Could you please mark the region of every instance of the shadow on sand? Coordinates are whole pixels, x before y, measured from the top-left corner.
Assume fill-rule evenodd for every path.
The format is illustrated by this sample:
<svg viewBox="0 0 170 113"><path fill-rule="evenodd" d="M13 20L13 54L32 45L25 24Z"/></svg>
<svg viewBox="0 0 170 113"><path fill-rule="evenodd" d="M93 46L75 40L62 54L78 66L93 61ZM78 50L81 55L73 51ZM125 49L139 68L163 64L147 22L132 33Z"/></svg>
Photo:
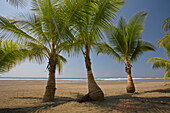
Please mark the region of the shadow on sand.
<svg viewBox="0 0 170 113"><path fill-rule="evenodd" d="M170 88L166 88L168 89L161 89L149 91L145 91L144 93L150 93L154 92L165 93L170 93Z"/></svg>
<svg viewBox="0 0 170 113"><path fill-rule="evenodd" d="M168 113L170 110L170 88L166 88L168 89L161 89L157 90L147 91L141 93L127 94L113 96L109 96L105 97L105 98L104 102L91 102L94 104L99 107L101 107L105 109L109 112L115 112L114 110L118 111L116 112L129 113L134 113L138 112L143 113L152 113L150 112L157 113ZM153 93L151 92L165 93L168 95L166 96L161 96L157 95L157 97L140 97L137 95L147 93Z"/></svg>
<svg viewBox="0 0 170 113"><path fill-rule="evenodd" d="M0 113L30 113L39 112L46 109L53 107L55 107L59 105L64 104L71 101L75 101L74 99L67 97L57 97L56 95L55 100L56 101L52 102L41 103L41 105L35 106L26 107L20 108L8 108L0 109ZM14 97L14 99L41 99L43 98L35 97Z"/></svg>
<svg viewBox="0 0 170 113"><path fill-rule="evenodd" d="M170 94L167 93L170 93L170 88L166 88L168 89L162 89L149 91L141 92L142 93L126 94L121 95L109 96L105 97L105 100L100 102L97 101L89 102L86 103L90 103L104 110L106 111L104 112L117 112L128 113L143 112L141 113L147 112L151 112L158 113L156 112L164 113L168 113L170 110L170 106L169 108L170 102ZM42 103L38 106L34 106L21 108L6 108L0 109L0 113L28 113L32 112L32 113L36 112L40 112L43 110L61 105L72 101L76 101L75 99L68 97L55 97L55 101L54 102ZM150 97L152 98L146 97L138 97L138 95L143 94L141 95L148 93L153 93L151 92L165 93L168 95L166 96L161 96L157 95L157 97ZM43 98L33 97L16 97L16 99L41 99Z"/></svg>

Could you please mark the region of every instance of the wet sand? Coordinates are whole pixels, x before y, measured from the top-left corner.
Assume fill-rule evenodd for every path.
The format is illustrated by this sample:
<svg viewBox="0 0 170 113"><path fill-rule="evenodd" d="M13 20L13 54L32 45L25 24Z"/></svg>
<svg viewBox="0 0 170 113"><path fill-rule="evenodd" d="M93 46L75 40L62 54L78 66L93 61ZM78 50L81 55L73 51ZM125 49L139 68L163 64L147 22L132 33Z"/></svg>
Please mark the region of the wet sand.
<svg viewBox="0 0 170 113"><path fill-rule="evenodd" d="M125 89L126 87L126 82L115 82L101 83L103 82L98 83L105 95L105 100L101 102L96 101L92 102L79 103L75 100L77 96L86 94L88 90L87 87L87 83L57 83L56 86L57 88L55 97L55 101L53 102L42 103L42 97L45 91L46 81L40 80L0 80L0 113L29 113L33 112L44 113L98 113L166 113L170 112L170 81L166 82L168 83L164 87L164 83L160 81L146 82L135 82L136 90L135 94L127 94Z"/></svg>

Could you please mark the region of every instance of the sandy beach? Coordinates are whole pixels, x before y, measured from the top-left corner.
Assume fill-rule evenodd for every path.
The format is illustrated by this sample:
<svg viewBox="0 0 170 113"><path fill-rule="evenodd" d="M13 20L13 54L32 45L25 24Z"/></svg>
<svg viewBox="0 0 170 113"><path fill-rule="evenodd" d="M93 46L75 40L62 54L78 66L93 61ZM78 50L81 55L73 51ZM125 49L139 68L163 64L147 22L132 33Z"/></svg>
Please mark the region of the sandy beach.
<svg viewBox="0 0 170 113"><path fill-rule="evenodd" d="M168 81L166 86L163 82L156 81L150 82L135 82L136 89L136 93L132 94L127 94L125 89L126 87L126 82L98 83L101 88L104 92L105 96L105 100L101 102L96 101L92 102L78 103L75 99L79 96L83 95L87 93L87 83L56 83L57 88L55 98L55 102L42 103L42 97L45 91L46 81L38 80L0 80L0 113L32 113L36 112L41 113L94 113L166 113L170 112L170 82Z"/></svg>

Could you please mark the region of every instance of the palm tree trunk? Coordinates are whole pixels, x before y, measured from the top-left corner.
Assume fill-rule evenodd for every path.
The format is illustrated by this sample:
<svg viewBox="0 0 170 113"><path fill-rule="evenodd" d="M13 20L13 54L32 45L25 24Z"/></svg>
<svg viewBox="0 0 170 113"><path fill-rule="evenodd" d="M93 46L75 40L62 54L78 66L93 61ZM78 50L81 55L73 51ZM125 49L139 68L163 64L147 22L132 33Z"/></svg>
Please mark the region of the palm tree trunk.
<svg viewBox="0 0 170 113"><path fill-rule="evenodd" d="M54 101L55 91L56 90L55 83L56 85L55 80L55 73L56 65L55 61L50 59L49 62L49 76L47 84L45 93L43 98L43 102L45 102Z"/></svg>
<svg viewBox="0 0 170 113"><path fill-rule="evenodd" d="M128 79L127 88L126 86L127 93L134 93L135 92L135 88L131 74L131 67L129 66L128 65L125 69L125 70L127 74Z"/></svg>
<svg viewBox="0 0 170 113"><path fill-rule="evenodd" d="M90 58L89 55L90 57L90 52L88 44L86 42L85 46L85 50L86 48L85 52L82 51L84 55L87 72L88 82L88 94L80 98L77 98L78 103L79 102L83 102L91 100L96 101L100 101L104 100L104 94L103 92L97 84L94 79L92 71Z"/></svg>
<svg viewBox="0 0 170 113"><path fill-rule="evenodd" d="M88 87L89 93L88 94L91 100L95 100L100 101L104 100L104 94L100 88L95 81L93 75L91 67L91 64L90 57L87 55L86 54L85 61L87 71L88 81Z"/></svg>

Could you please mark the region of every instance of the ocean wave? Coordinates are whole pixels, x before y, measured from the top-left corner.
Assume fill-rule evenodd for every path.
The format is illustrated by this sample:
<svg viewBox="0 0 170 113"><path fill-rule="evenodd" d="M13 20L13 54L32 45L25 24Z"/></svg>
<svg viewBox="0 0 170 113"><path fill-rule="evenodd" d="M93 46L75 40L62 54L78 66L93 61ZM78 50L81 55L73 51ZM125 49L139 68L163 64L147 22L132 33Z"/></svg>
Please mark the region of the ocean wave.
<svg viewBox="0 0 170 113"><path fill-rule="evenodd" d="M56 78L56 82L59 83L83 83L88 81L87 78ZM0 80L43 80L47 81L48 79L49 78L35 77L0 77ZM107 77L103 78L105 77L101 78L103 77L98 78L100 77L94 79L98 82L116 82L127 81L127 78L120 78L116 77L118 78L111 77ZM163 81L163 78L133 78L134 81Z"/></svg>

